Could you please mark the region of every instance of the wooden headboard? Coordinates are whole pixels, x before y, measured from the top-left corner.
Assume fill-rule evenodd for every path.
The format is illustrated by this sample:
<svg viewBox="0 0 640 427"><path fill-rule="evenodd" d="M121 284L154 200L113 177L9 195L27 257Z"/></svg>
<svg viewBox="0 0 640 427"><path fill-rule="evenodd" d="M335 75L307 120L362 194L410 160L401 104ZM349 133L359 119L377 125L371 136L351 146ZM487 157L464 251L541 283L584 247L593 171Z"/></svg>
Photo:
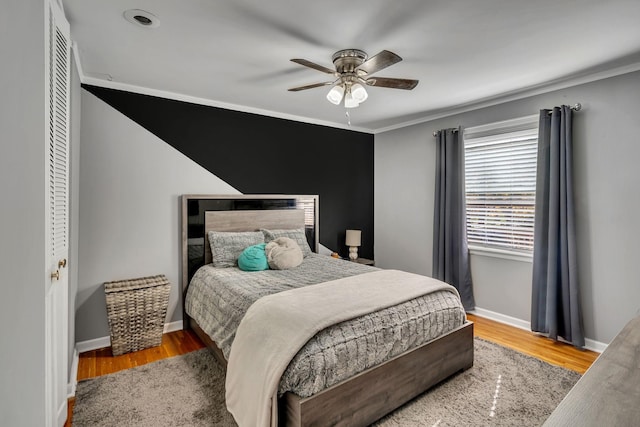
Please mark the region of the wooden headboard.
<svg viewBox="0 0 640 427"><path fill-rule="evenodd" d="M223 211L207 211L205 214L205 264L211 263L212 258L211 249L208 238L208 231L214 231L239 232L242 231L256 231L262 228L267 229L299 229L305 227L304 218L304 211L301 209L280 209L276 210L245 210Z"/></svg>
<svg viewBox="0 0 640 427"><path fill-rule="evenodd" d="M318 252L319 242L318 220L319 216L319 199L317 195L230 195L185 195L181 196L182 208L182 252L181 256L182 274L182 291L186 292L192 274L200 266L211 262L211 251L207 235L208 231L256 231L261 228L270 229L296 229L304 227L312 250Z"/></svg>

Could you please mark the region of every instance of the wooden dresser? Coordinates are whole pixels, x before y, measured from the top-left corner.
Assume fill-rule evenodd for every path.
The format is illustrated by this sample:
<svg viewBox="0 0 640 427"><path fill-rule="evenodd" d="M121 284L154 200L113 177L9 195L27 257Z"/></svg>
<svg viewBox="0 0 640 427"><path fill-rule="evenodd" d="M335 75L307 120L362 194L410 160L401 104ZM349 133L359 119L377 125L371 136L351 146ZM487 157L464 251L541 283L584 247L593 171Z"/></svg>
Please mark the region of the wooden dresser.
<svg viewBox="0 0 640 427"><path fill-rule="evenodd" d="M543 425L544 427L567 426L614 426L619 427L640 425L640 315L630 321L615 338L571 390Z"/></svg>

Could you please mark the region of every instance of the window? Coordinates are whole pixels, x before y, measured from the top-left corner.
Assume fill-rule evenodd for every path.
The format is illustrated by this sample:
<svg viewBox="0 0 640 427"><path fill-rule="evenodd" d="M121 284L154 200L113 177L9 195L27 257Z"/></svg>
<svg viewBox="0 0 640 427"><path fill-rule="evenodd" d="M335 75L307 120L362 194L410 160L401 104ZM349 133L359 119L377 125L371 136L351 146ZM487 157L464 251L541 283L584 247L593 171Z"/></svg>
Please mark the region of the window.
<svg viewBox="0 0 640 427"><path fill-rule="evenodd" d="M533 252L533 241L538 125L538 116L532 116L523 118L470 128L464 130L467 229L468 241L471 248L477 247L498 252L517 252L529 255Z"/></svg>

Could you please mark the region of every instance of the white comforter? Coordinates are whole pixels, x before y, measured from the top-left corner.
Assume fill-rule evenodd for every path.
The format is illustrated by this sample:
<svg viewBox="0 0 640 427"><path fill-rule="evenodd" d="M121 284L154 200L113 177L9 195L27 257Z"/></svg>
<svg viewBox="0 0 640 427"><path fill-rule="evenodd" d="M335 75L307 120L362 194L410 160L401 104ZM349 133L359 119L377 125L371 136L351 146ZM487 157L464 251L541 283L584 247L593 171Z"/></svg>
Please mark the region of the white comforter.
<svg viewBox="0 0 640 427"><path fill-rule="evenodd" d="M303 345L318 332L331 325L389 307L435 291L447 290L457 295L456 289L445 283L428 277L396 270L381 270L264 296L251 306L242 320L235 336L228 362L226 384L226 397L227 407L241 427L277 426L277 391L280 378L291 360Z"/></svg>

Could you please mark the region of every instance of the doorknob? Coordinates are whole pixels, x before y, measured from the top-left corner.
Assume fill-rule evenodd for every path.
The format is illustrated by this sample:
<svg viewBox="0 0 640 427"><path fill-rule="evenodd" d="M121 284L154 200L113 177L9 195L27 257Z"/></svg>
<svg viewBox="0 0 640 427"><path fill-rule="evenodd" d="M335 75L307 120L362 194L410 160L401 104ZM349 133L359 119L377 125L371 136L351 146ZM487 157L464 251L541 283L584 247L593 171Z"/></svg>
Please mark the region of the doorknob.
<svg viewBox="0 0 640 427"><path fill-rule="evenodd" d="M51 279L54 280L59 280L60 276L60 274L59 270L55 270L55 271L51 273Z"/></svg>
<svg viewBox="0 0 640 427"><path fill-rule="evenodd" d="M65 268L67 263L66 257L65 259L61 259L58 263L58 267L61 268Z"/></svg>

